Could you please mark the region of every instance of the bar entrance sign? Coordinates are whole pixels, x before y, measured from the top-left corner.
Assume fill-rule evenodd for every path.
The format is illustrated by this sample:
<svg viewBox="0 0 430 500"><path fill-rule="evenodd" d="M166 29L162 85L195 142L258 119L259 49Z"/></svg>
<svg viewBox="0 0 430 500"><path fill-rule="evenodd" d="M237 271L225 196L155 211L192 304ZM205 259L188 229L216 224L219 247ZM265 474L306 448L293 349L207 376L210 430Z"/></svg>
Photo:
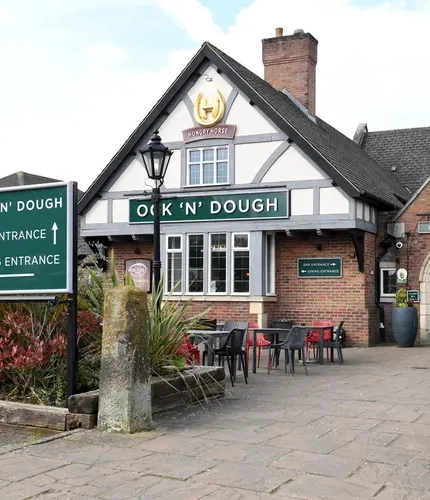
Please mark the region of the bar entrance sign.
<svg viewBox="0 0 430 500"><path fill-rule="evenodd" d="M0 189L0 295L6 295L30 293L73 293L73 288L73 219L73 183L53 183L25 187Z"/></svg>
<svg viewBox="0 0 430 500"><path fill-rule="evenodd" d="M298 258L298 278L342 278L342 258Z"/></svg>

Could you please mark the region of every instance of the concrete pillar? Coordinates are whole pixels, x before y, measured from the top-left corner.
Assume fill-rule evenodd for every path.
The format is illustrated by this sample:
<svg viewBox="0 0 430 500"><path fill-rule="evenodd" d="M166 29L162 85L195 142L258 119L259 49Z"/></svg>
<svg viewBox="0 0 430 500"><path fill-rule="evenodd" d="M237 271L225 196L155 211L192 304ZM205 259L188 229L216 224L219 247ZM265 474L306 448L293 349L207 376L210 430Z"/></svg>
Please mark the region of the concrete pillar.
<svg viewBox="0 0 430 500"><path fill-rule="evenodd" d="M98 429L104 431L111 431L131 433L152 429L152 412L150 374L150 342L149 317L146 292L136 287L125 286L109 290L105 296L103 327L100 383L98 420Z"/></svg>

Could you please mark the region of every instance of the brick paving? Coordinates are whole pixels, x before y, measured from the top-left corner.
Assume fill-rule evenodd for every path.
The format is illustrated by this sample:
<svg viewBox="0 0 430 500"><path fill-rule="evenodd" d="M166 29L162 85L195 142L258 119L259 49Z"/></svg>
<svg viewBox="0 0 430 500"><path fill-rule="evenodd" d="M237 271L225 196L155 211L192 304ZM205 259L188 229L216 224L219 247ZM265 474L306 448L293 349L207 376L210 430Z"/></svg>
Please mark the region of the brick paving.
<svg viewBox="0 0 430 500"><path fill-rule="evenodd" d="M263 366L245 385L239 372L236 388L231 389L228 383L229 395L225 400L169 413L157 417L157 429L150 433L126 436L88 431L82 431L51 441L0 454L0 497L10 500L39 499L159 499L192 500L338 499L417 500L430 498L430 348L401 349L394 347L344 349L345 365L310 365L308 378L299 364L294 379L280 370L267 375Z"/></svg>

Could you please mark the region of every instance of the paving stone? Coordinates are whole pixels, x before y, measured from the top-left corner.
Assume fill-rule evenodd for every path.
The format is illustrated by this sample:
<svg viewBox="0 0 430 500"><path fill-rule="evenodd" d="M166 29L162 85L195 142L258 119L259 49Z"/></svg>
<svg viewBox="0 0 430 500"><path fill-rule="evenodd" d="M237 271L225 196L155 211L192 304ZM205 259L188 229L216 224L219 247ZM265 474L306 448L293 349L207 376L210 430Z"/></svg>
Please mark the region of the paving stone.
<svg viewBox="0 0 430 500"><path fill-rule="evenodd" d="M239 488L268 493L274 490L297 474L296 472L281 470L269 467L263 467L246 464L225 463L213 468L198 476L198 481L206 483Z"/></svg>
<svg viewBox="0 0 430 500"><path fill-rule="evenodd" d="M255 444L261 443L271 438L281 436L298 426L292 424L284 423L276 426L272 426L268 429L264 428L259 430L251 430L246 427L246 424L242 424L242 430L238 429L228 429L230 428L220 429L206 434L200 437L207 439L228 442L233 442Z"/></svg>
<svg viewBox="0 0 430 500"><path fill-rule="evenodd" d="M347 479L360 484L377 483L382 484L387 482L394 473L398 470L399 466L391 464L387 464L375 462L366 462L357 470L351 474Z"/></svg>
<svg viewBox="0 0 430 500"><path fill-rule="evenodd" d="M429 496L428 492L414 489L398 488L390 486L386 486L377 496L377 500L428 500Z"/></svg>
<svg viewBox="0 0 430 500"><path fill-rule="evenodd" d="M367 432L359 432L354 439L355 442L360 442L383 447L388 445L388 444L399 436L395 434L376 432L374 431L377 427Z"/></svg>
<svg viewBox="0 0 430 500"><path fill-rule="evenodd" d="M388 483L395 486L430 491L430 459L414 458L405 466L400 468L388 479Z"/></svg>
<svg viewBox="0 0 430 500"><path fill-rule="evenodd" d="M149 432L130 434L123 434L103 432L95 430L86 430L66 437L65 440L75 442L93 443L102 446L126 447L125 448L136 446L140 441L152 439L166 433L161 429L157 429Z"/></svg>
<svg viewBox="0 0 430 500"><path fill-rule="evenodd" d="M272 500L275 498L283 499L287 497L282 497L282 498L277 495L271 495L266 493L258 492L254 492L249 490L245 490L236 488L222 487L218 487L215 491L204 497L204 500Z"/></svg>
<svg viewBox="0 0 430 500"><path fill-rule="evenodd" d="M103 456L111 451L111 447L107 446L103 446L93 443L89 443L85 444L81 442L57 440L55 441L41 444L36 446L31 446L25 451L29 455L40 457L51 457L55 456L56 459L71 462L76 462L84 464L92 464L96 462Z"/></svg>
<svg viewBox="0 0 430 500"><path fill-rule="evenodd" d="M219 441L217 441L200 437L195 437L191 439L185 436L179 436L171 434L167 434L151 440L146 441L139 445L137 449L156 452L162 452L181 455L196 456L205 451L209 450L215 446L219 445Z"/></svg>
<svg viewBox="0 0 430 500"><path fill-rule="evenodd" d="M141 476L135 480L127 482L123 485L117 487L104 492L99 498L102 498L108 500L137 500L141 498L149 498L144 496L144 492L149 488L154 485L160 482L162 478L146 475Z"/></svg>
<svg viewBox="0 0 430 500"><path fill-rule="evenodd" d="M43 458L35 460L34 457L23 454L8 454L3 456L0 467L0 479L8 481L17 481L49 471L54 469L63 467L65 463L58 460Z"/></svg>
<svg viewBox="0 0 430 500"><path fill-rule="evenodd" d="M430 437L430 423L428 424L416 422L411 423L407 422L391 421L383 421L375 430L387 433L391 433L400 435L423 436Z"/></svg>
<svg viewBox="0 0 430 500"><path fill-rule="evenodd" d="M244 463L264 466L270 464L274 461L285 455L288 451L269 446L249 444L245 443L224 443L214 448L212 447L198 456L215 459L221 461Z"/></svg>
<svg viewBox="0 0 430 500"><path fill-rule="evenodd" d="M99 467L87 464L73 463L60 468L49 471L44 474L24 480L25 482L35 485L45 485L55 486L56 489L67 490L71 490L71 487L76 486L89 484L96 479L100 479L115 473L112 469Z"/></svg>
<svg viewBox="0 0 430 500"><path fill-rule="evenodd" d="M116 471L111 474L103 476L97 477L93 480L92 480L90 484L95 486L102 487L105 489L112 489L137 479L142 475L136 472L124 471Z"/></svg>
<svg viewBox="0 0 430 500"><path fill-rule="evenodd" d="M407 404L398 404L380 416L381 420L390 420L406 422L413 422L419 418L424 413L428 412L427 408L420 406L414 406Z"/></svg>
<svg viewBox="0 0 430 500"><path fill-rule="evenodd" d="M349 458L295 450L272 463L270 467L283 468L291 470L340 478L346 478L360 466L364 463L364 459L360 458Z"/></svg>
<svg viewBox="0 0 430 500"><path fill-rule="evenodd" d="M0 487L0 498L4 499L13 500L22 500L34 497L43 493L44 489L37 487L21 483L12 483L6 486Z"/></svg>
<svg viewBox="0 0 430 500"><path fill-rule="evenodd" d="M327 454L345 445L345 441L336 441L333 439L327 438L324 436L317 438L310 436L297 435L293 433L279 436L268 440L264 442L265 445L277 447L289 450L293 449Z"/></svg>
<svg viewBox="0 0 430 500"><path fill-rule="evenodd" d="M306 474L302 474L280 488L278 492L281 496L286 493L304 500L343 500L347 499L352 500L368 500L383 486L374 484L369 485L363 484L357 484L350 481L328 477Z"/></svg>
<svg viewBox="0 0 430 500"><path fill-rule="evenodd" d="M400 435L388 445L388 448L393 449L397 449L412 450L418 452L430 452L430 437L419 436L413 435Z"/></svg>
<svg viewBox="0 0 430 500"><path fill-rule="evenodd" d="M415 456L418 452L414 451L401 449L394 449L389 446L385 447L372 445L358 442L351 442L337 449L334 453L334 455L345 457L356 457L365 459L371 461L397 465L403 465Z"/></svg>
<svg viewBox="0 0 430 500"><path fill-rule="evenodd" d="M203 472L217 465L217 461L209 459L197 457L190 457L182 455L171 455L160 453L155 453L136 461L130 462L125 462L120 466L121 470L125 470L144 473L152 475L185 480L195 475Z"/></svg>

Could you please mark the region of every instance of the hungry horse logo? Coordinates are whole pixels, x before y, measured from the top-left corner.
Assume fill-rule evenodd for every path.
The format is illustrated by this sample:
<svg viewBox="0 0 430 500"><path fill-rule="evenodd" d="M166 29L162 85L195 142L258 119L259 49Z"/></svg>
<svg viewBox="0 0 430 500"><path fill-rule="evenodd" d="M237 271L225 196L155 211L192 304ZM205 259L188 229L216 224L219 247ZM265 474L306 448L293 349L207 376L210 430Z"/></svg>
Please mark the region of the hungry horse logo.
<svg viewBox="0 0 430 500"><path fill-rule="evenodd" d="M199 93L196 99L194 106L194 117L197 122L202 126L206 126L206 127L215 125L221 121L224 115L225 111L225 104L224 97L218 89L217 92L211 103L204 97L203 93Z"/></svg>

